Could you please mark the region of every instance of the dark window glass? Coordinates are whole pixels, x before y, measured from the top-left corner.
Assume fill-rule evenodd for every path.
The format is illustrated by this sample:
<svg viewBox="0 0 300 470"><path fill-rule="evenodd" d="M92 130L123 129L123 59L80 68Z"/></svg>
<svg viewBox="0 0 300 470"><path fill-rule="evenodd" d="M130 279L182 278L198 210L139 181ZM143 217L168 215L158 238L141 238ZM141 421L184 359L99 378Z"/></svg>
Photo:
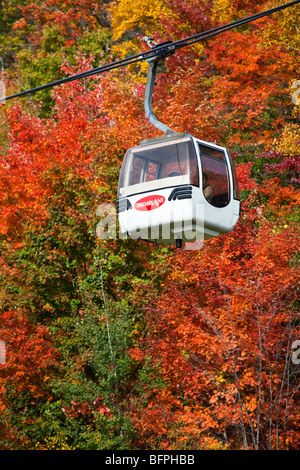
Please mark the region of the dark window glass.
<svg viewBox="0 0 300 470"><path fill-rule="evenodd" d="M228 170L225 158L223 152L217 149L209 147L199 144L199 146L201 157L203 184L203 193L207 201L215 207L223 207L227 205L230 199L229 186Z"/></svg>

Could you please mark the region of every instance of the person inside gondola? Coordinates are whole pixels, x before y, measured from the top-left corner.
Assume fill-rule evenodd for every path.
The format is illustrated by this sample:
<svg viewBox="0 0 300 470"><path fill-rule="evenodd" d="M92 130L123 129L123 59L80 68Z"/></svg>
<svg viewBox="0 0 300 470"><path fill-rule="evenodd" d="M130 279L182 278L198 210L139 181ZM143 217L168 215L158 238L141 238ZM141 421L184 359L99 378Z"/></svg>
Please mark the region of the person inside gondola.
<svg viewBox="0 0 300 470"><path fill-rule="evenodd" d="M208 183L208 181L207 174L203 172L203 192L205 197L207 201L211 203L213 198L214 193L214 189L213 186Z"/></svg>

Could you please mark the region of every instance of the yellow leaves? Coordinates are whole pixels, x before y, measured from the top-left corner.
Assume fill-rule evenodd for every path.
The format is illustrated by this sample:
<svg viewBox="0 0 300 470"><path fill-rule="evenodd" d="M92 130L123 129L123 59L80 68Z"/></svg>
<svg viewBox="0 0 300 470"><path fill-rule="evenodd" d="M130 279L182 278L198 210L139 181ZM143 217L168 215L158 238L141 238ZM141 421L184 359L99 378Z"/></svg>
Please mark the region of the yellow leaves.
<svg viewBox="0 0 300 470"><path fill-rule="evenodd" d="M274 224L272 230L271 230L273 234L279 234L281 233L283 229L287 229L289 226L287 224L281 225L277 226L279 225Z"/></svg>
<svg viewBox="0 0 300 470"><path fill-rule="evenodd" d="M260 3L264 3L263 1L253 2L247 2L236 0L238 1L233 2L229 0L214 0L213 4L212 13L212 18L219 24L228 23L237 19L245 17L249 15L254 14L259 11L266 9L266 8L261 7Z"/></svg>
<svg viewBox="0 0 300 470"><path fill-rule="evenodd" d="M225 0L227 1L221 0L216 0L214 1L213 12L213 19L217 21L221 24L221 23L225 23L230 21L233 15L234 7L232 2Z"/></svg>
<svg viewBox="0 0 300 470"><path fill-rule="evenodd" d="M38 444L37 443L36 450L56 450L58 449L63 450L75 450L75 448L70 447L68 443L68 437L60 430L58 430L57 434L48 438L45 438L43 443L42 444ZM58 428L57 424L53 427Z"/></svg>
<svg viewBox="0 0 300 470"><path fill-rule="evenodd" d="M264 30L263 29L264 36L270 45L276 45L282 48L287 48L292 53L298 54L300 46L300 31L298 26L300 22L300 12L299 5L294 5L296 6L285 9L283 13L278 13L274 15L274 19L279 19L277 23L271 22L266 23ZM268 5L269 9L286 3L284 0L271 0Z"/></svg>
<svg viewBox="0 0 300 470"><path fill-rule="evenodd" d="M205 46L201 43L195 43L192 47L193 50L197 53L199 57L201 56L205 48ZM199 58L198 60L197 58L196 63L198 62L199 64Z"/></svg>
<svg viewBox="0 0 300 470"><path fill-rule="evenodd" d="M116 41L122 38L125 33L141 31L146 35L153 33L162 32L162 29L160 25L160 20L161 16L168 14L169 10L165 3L161 0L137 0L133 2L129 0L120 0L118 3L113 5L110 9L112 16L113 39Z"/></svg>
<svg viewBox="0 0 300 470"><path fill-rule="evenodd" d="M136 0L134 3L129 0L120 0L118 3L114 4L109 8L112 16L112 22L113 40L118 42L112 46L112 52L121 58L124 58L139 53L141 49L141 44L137 36L139 34L143 36L151 36L158 33L164 33L164 29L161 24L160 17L170 14L169 7L161 0ZM141 77L145 83L148 66L147 62L141 62L138 67L139 83L141 82ZM137 66L134 64L128 67L128 72L132 74L132 77L135 81L137 73ZM144 50L149 49L145 42Z"/></svg>
<svg viewBox="0 0 300 470"><path fill-rule="evenodd" d="M125 58L134 55L138 54L141 48L139 41L137 39L129 40L128 41L119 43L112 46L112 52L116 54L120 58ZM136 64L135 63L127 66L126 75L128 79L128 75L134 82L139 84L142 83L146 83L148 67L147 61L143 61ZM119 75L115 73L116 80L118 80ZM145 46L144 51L148 50L148 46ZM122 77L123 81L125 77Z"/></svg>
<svg viewBox="0 0 300 470"><path fill-rule="evenodd" d="M276 149L284 154L289 156L296 157L300 154L300 128L299 124L289 124L285 126L285 127L280 137L278 142L276 142ZM293 80L293 83L291 84L290 91L291 100L294 104L293 113L292 111L293 117L298 121L300 117L300 103L299 98L300 84L300 80Z"/></svg>

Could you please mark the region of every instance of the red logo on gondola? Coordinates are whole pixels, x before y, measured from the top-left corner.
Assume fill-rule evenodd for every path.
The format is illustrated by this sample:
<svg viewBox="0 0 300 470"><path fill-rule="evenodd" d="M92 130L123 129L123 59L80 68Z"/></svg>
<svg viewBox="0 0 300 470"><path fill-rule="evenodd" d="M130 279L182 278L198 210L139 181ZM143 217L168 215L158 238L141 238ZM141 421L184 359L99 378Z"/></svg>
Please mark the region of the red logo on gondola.
<svg viewBox="0 0 300 470"><path fill-rule="evenodd" d="M165 201L165 197L160 195L150 195L152 196L147 196L137 201L134 206L135 209L141 211L148 211L156 209L163 205Z"/></svg>

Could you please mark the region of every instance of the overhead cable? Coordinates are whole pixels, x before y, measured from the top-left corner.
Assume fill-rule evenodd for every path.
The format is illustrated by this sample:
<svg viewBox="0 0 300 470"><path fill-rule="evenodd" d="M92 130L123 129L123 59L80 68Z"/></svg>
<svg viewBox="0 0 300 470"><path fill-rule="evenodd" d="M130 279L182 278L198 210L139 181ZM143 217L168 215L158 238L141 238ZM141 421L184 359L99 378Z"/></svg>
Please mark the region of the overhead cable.
<svg viewBox="0 0 300 470"><path fill-rule="evenodd" d="M156 57L162 57L174 52L182 48L190 46L198 42L204 41L219 34L223 33L239 26L252 22L300 3L300 0L296 0L250 16L235 21L194 35L174 42L170 41L155 45L152 49L132 56L128 58L123 59L104 65L73 75L27 90L5 97L1 98L0 102L6 101L32 93L55 87L67 83L80 79L103 73L112 70L150 59Z"/></svg>

